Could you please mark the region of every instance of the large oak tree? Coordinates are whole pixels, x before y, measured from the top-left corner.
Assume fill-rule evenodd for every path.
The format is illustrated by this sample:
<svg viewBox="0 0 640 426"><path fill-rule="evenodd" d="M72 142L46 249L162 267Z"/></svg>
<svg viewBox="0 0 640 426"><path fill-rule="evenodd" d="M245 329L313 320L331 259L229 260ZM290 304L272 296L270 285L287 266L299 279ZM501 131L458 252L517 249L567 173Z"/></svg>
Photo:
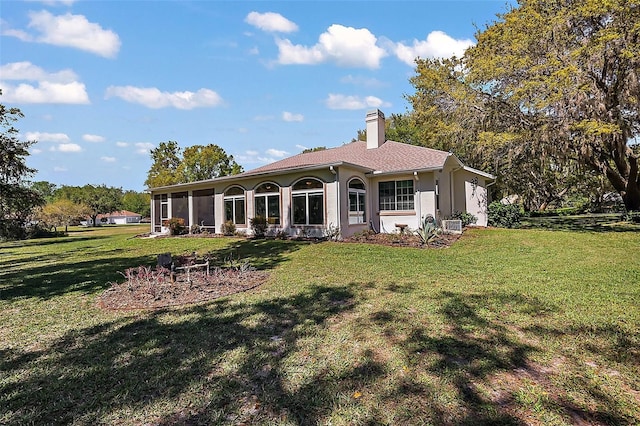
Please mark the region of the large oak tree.
<svg viewBox="0 0 640 426"><path fill-rule="evenodd" d="M527 172L516 176L521 184L529 183L537 192L545 184L560 182L551 192L574 186L586 180L597 181L598 175L606 178L612 187L620 193L628 209L640 210L640 177L638 171L639 148L634 142L640 131L638 71L640 63L640 0L519 0L518 5L498 17L497 21L478 32L476 45L468 49L461 61L418 60L417 74L412 81L417 90L410 98L414 109L412 115L419 125L444 124L428 131L447 137L438 139L443 148L450 144L478 163L488 160L515 162L518 170Z"/></svg>

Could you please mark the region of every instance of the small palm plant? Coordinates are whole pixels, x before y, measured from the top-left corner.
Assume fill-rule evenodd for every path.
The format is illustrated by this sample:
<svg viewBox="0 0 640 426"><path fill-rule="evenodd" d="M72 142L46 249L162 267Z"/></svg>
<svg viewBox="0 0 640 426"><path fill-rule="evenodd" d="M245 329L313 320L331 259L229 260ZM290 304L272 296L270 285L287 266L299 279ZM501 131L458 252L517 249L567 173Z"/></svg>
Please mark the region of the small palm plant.
<svg viewBox="0 0 640 426"><path fill-rule="evenodd" d="M437 239L440 233L440 229L437 225L435 220L432 215L428 215L422 218L420 228L415 232L421 239L423 244L429 245L429 243Z"/></svg>

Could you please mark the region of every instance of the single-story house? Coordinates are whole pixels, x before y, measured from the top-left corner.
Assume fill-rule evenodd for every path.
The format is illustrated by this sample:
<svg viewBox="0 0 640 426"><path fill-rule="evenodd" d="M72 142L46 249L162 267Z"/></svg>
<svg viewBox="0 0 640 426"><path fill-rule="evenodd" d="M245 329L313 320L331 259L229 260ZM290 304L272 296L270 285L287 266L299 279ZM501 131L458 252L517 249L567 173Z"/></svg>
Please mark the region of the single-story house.
<svg viewBox="0 0 640 426"><path fill-rule="evenodd" d="M477 226L487 226L487 188L496 179L492 175L466 166L452 153L385 140L385 115L377 109L366 114L366 141L357 141L334 148L300 154L236 175L150 189L152 214L151 232L167 232L162 223L170 218L182 218L188 228L195 224L212 232L221 233L221 225L231 220L239 231L251 234L250 219L259 215L267 218L270 233L283 232L290 235L322 236L330 229L339 229L343 238L370 228L378 232L397 232L400 228L419 229L422 218L430 215L437 219L444 219L457 212L468 212L478 217Z"/></svg>
<svg viewBox="0 0 640 426"><path fill-rule="evenodd" d="M132 212L124 210L116 211L106 214L101 214L97 215L96 220L97 224L140 224L142 217L142 215ZM93 225L91 217L90 219L89 217L85 223L88 225Z"/></svg>

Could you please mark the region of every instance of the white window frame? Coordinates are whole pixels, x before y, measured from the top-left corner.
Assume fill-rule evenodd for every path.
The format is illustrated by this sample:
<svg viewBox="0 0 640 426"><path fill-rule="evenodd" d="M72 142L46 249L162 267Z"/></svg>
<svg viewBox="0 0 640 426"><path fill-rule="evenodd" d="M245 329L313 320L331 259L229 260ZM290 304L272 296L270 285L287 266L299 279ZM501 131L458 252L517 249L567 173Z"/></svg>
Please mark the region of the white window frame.
<svg viewBox="0 0 640 426"><path fill-rule="evenodd" d="M267 219L267 223L270 225L280 226L282 222L281 205L282 205L281 201L280 186L272 182L263 182L257 186L254 190L254 211L257 217L257 202L259 198L264 198L265 208L265 219ZM277 216L278 222L270 221L270 218L275 217L273 214L270 214L269 205L269 197L277 197L278 201ZM276 189L272 191L262 192L257 192L258 189L267 184L273 185Z"/></svg>
<svg viewBox="0 0 640 426"><path fill-rule="evenodd" d="M246 212L246 193L245 189L241 187L236 185L228 188L225 191L223 207L224 211L224 216L225 222L230 220L237 226L241 226L246 227L247 223ZM244 222L240 223L236 221L236 201L243 201L243 213ZM228 200L232 202L232 218L230 219L227 218L227 204ZM239 194L235 195L226 195L228 191L236 188L242 190L242 195Z"/></svg>
<svg viewBox="0 0 640 426"><path fill-rule="evenodd" d="M326 220L325 207L325 198L324 189L325 185L324 182L317 178L311 177L304 178L297 181L292 185L291 222L293 226L324 226ZM321 209L322 219L322 223L310 223L309 197L319 195L322 197ZM295 198L302 198L303 196L305 200L305 223L295 223ZM319 182L321 184L321 188L300 189L293 189L297 184L306 180L311 180Z"/></svg>
<svg viewBox="0 0 640 426"><path fill-rule="evenodd" d="M364 182L359 178L352 178L347 185L348 189L349 205L349 217L348 221L349 225L357 225L366 223L366 186ZM356 181L363 185L364 189L356 188L352 188L351 184ZM356 210L352 210L351 197L353 194L356 198L356 205L355 203ZM363 210L359 210L362 204Z"/></svg>
<svg viewBox="0 0 640 426"><path fill-rule="evenodd" d="M385 181L381 181L378 183L379 211L413 211L415 208L415 188L413 179L402 179L404 180ZM394 184L393 193L393 208L383 208L383 201L380 195L380 185L392 183ZM405 193L404 187L399 187L399 183L405 183L410 181L411 187L410 193ZM408 208L403 208L399 209L398 206L400 203L405 204L409 204ZM389 207L389 203L385 203L385 207Z"/></svg>

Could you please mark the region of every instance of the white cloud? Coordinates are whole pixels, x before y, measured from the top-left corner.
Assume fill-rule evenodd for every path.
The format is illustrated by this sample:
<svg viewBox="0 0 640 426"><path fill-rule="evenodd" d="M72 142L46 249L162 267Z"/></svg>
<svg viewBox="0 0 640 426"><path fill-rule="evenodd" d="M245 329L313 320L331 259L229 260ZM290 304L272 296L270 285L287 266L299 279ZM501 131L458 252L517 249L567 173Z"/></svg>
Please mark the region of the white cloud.
<svg viewBox="0 0 640 426"><path fill-rule="evenodd" d="M309 148L303 145L297 144L296 143L295 147L301 150L304 150L309 149Z"/></svg>
<svg viewBox="0 0 640 426"><path fill-rule="evenodd" d="M136 151L139 154L148 154L151 149L155 148L155 144L146 142L144 143L135 143Z"/></svg>
<svg viewBox="0 0 640 426"><path fill-rule="evenodd" d="M123 147L128 147L130 143L119 141L117 143L116 141L116 146L118 147L125 148Z"/></svg>
<svg viewBox="0 0 640 426"><path fill-rule="evenodd" d="M8 102L38 104L88 104L90 103L86 89L84 84L79 82L65 83L53 83L45 81L41 81L35 86L28 84L20 84L16 86L0 82L0 89L2 89L3 99Z"/></svg>
<svg viewBox="0 0 640 426"><path fill-rule="evenodd" d="M413 66L417 57L426 58L447 58L453 56L461 57L466 49L475 44L473 40L469 39L455 39L444 32L440 31L434 31L428 34L426 40L418 40L414 39L412 45L407 45L401 42L397 43L392 43L392 49L396 56L402 61Z"/></svg>
<svg viewBox="0 0 640 426"><path fill-rule="evenodd" d="M289 154L287 151L270 148L265 151L265 153L269 155L269 156L281 158Z"/></svg>
<svg viewBox="0 0 640 426"><path fill-rule="evenodd" d="M253 11L245 17L245 22L264 31L271 32L277 32L288 33L297 31L298 27L295 23L289 20L277 13L270 12L260 13Z"/></svg>
<svg viewBox="0 0 640 426"><path fill-rule="evenodd" d="M141 104L147 107L156 109L167 107L172 107L185 110L201 107L214 107L222 104L223 100L216 92L208 89L202 88L195 92L186 91L182 92L162 92L156 88L145 88L130 86L111 86L106 89L105 98L118 97L128 102Z"/></svg>
<svg viewBox="0 0 640 426"><path fill-rule="evenodd" d="M23 30L6 28L2 30L2 34L15 37L27 42L37 42L61 46L72 47L109 58L115 57L119 50L121 43L117 34L110 30L105 30L98 24L89 22L85 16L67 13L63 15L55 16L49 12L43 11L29 13L30 20L28 27L35 30L38 34L31 34Z"/></svg>
<svg viewBox="0 0 640 426"><path fill-rule="evenodd" d="M34 132L25 132L25 140L35 140L41 142L46 142L65 143L71 141L67 134L61 133Z"/></svg>
<svg viewBox="0 0 640 426"><path fill-rule="evenodd" d="M42 150L37 148L31 148L30 153L31 154L37 155L38 154L42 153Z"/></svg>
<svg viewBox="0 0 640 426"><path fill-rule="evenodd" d="M358 29L335 24L329 27L326 32L320 35L318 43L311 47L307 47L300 45L295 45L287 39L277 39L276 43L279 49L278 64L316 64L331 61L340 66L351 67L378 68L383 57L387 55L386 51L376 44L377 39L367 28Z"/></svg>
<svg viewBox="0 0 640 426"><path fill-rule="evenodd" d="M328 98L325 101L326 106L330 109L339 110L353 110L369 108L389 107L390 103L382 101L382 100L374 96L367 96L363 98L356 96L351 96L339 94L329 94Z"/></svg>
<svg viewBox="0 0 640 426"><path fill-rule="evenodd" d="M103 142L105 141L105 137L98 135L88 134L84 134L83 136L82 134L82 139L87 142L98 143Z"/></svg>
<svg viewBox="0 0 640 426"><path fill-rule="evenodd" d="M283 157L289 154L288 152L271 148L265 151L263 156L260 152L253 150L248 150L241 154L234 154L234 158L238 161L245 164L262 164L271 163L277 161Z"/></svg>
<svg viewBox="0 0 640 426"><path fill-rule="evenodd" d="M53 170L55 171L53 172L64 172L68 171L68 169L64 167L56 166L55 166Z"/></svg>
<svg viewBox="0 0 640 426"><path fill-rule="evenodd" d="M9 63L0 67L0 80L14 80L37 81L46 81L54 83L70 83L79 80L77 75L72 69L66 69L53 73L48 72L41 68L27 61Z"/></svg>
<svg viewBox="0 0 640 426"><path fill-rule="evenodd" d="M74 143L63 143L58 145L55 149L56 151L65 152L81 152L83 148L79 145Z"/></svg>
<svg viewBox="0 0 640 426"><path fill-rule="evenodd" d="M4 64L0 69L0 87L3 93L3 98L10 102L38 104L90 104L89 98L84 84L78 81L77 73L69 69L51 73L27 61ZM13 80L36 81L38 84L19 83L18 85L6 83Z"/></svg>
<svg viewBox="0 0 640 426"><path fill-rule="evenodd" d="M296 114L289 112L286 111L282 113L282 119L287 122L301 122L304 120L304 116L301 114Z"/></svg>
<svg viewBox="0 0 640 426"><path fill-rule="evenodd" d="M102 156L100 159L105 162L112 163L116 161L116 157Z"/></svg>

